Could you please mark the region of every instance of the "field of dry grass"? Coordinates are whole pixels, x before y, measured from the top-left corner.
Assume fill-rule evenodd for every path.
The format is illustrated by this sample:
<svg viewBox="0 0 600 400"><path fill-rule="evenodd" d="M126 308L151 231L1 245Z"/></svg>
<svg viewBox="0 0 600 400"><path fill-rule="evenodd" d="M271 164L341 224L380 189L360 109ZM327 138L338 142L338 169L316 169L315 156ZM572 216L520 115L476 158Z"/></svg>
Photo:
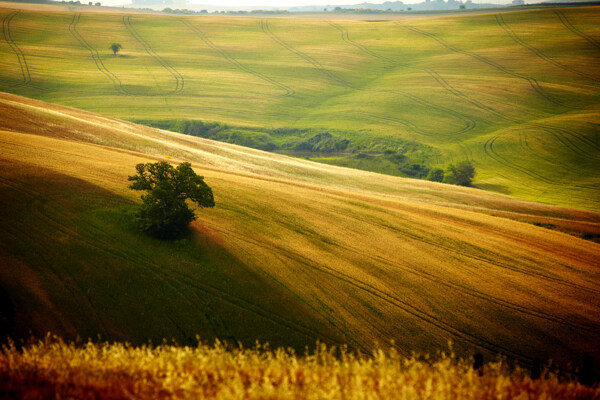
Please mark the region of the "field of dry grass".
<svg viewBox="0 0 600 400"><path fill-rule="evenodd" d="M97 344L91 343L75 345L48 338L21 349L7 348L0 352L0 391L17 398L190 399L401 399L409 400L441 399L535 399L580 400L600 398L600 389L583 386L573 379L561 377L544 369L540 378L531 379L529 371L510 367L500 359L485 364L482 376L470 366L473 362L442 354L433 359L403 356L393 349L377 350L366 356L320 345L314 352L301 355L282 349L274 350L257 347L250 349L228 348L219 343L213 346L179 347L169 345L136 347L122 344Z"/></svg>
<svg viewBox="0 0 600 400"><path fill-rule="evenodd" d="M303 349L318 340L331 345L344 345L366 352L393 339L398 353L408 356L414 351L434 353L453 341L458 355L470 355L477 351L491 357L501 353L528 366L535 358L579 365L586 354L597 357L600 338L600 244L575 236L599 231L600 216L596 213L538 204L479 190L400 178L334 167L148 128L78 110L4 94L0 98L1 121L0 188L1 261L0 282L11 297L15 312L14 331L22 337L30 330L41 336L50 331L65 335L145 342L173 338L182 343L194 342L196 333L205 341L215 337L251 345L256 340ZM127 179L136 163L166 159L191 162L215 192L216 208L201 212L190 240L167 244L140 237L118 210L137 202L137 194L127 189Z"/></svg>

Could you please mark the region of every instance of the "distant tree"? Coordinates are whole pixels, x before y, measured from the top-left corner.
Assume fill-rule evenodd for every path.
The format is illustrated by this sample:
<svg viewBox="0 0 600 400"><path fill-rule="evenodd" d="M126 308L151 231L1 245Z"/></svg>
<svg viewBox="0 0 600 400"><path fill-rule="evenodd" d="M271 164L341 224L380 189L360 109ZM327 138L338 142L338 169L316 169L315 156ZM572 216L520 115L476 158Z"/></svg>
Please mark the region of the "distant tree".
<svg viewBox="0 0 600 400"><path fill-rule="evenodd" d="M117 56L116 55L122 47L122 45L118 43L112 43L109 47L113 52L115 56Z"/></svg>
<svg viewBox="0 0 600 400"><path fill-rule="evenodd" d="M461 4L459 7L459 9L463 10L467 8L466 7L464 4Z"/></svg>
<svg viewBox="0 0 600 400"><path fill-rule="evenodd" d="M472 180L475 175L475 170L473 165L468 161L461 161L457 165L449 164L444 175L443 182L463 186L471 186Z"/></svg>
<svg viewBox="0 0 600 400"><path fill-rule="evenodd" d="M442 182L444 178L444 170L440 168L431 168L426 178L427 180L432 181L438 182Z"/></svg>
<svg viewBox="0 0 600 400"><path fill-rule="evenodd" d="M184 236L188 231L188 226L196 217L193 211L188 206L186 202L188 199L202 207L215 207L212 189L204 182L203 177L196 175L189 162L182 163L175 168L166 161L154 163L136 164L137 175L129 176L129 181L133 182L129 187L130 189L147 191L147 194L141 196L143 202L137 211L135 217L136 223L141 230L151 236L162 239L174 239Z"/></svg>

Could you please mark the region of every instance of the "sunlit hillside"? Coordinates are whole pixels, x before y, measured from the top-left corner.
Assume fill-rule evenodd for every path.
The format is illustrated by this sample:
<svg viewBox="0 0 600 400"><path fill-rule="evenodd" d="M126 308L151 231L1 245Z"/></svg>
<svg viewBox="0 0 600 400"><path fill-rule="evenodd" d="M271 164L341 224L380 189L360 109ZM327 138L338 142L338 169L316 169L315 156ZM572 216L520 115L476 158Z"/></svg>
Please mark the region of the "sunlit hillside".
<svg viewBox="0 0 600 400"><path fill-rule="evenodd" d="M585 354L597 357L600 338L600 245L577 236L592 237L600 232L600 214L544 205L478 190L346 169L148 128L78 110L4 94L0 97L0 262L0 280L3 290L2 316L9 316L11 332L18 337L51 331L69 338L79 336L142 343L172 338L184 344L215 337L252 346L255 340L302 349L319 341L368 352L378 343L386 345L393 340L401 355L446 349L450 339L459 355L481 352L490 358L500 353L529 366L533 359L580 363ZM136 163L158 160L189 161L215 192L216 208L200 211L191 238L171 243L146 238L134 229L128 212L139 199L126 185Z"/></svg>
<svg viewBox="0 0 600 400"><path fill-rule="evenodd" d="M336 137L348 139L358 153L299 154L324 162L401 175L396 160L406 155L414 164L441 167L469 158L477 168L476 187L540 202L600 211L600 116L600 7L574 7L442 17L407 18L390 21L324 19L205 17L103 13L32 11L0 8L3 30L0 40L0 90L126 119L160 122L169 119L209 120L258 130L252 134L267 144L284 145L294 141L286 135L294 129L330 132ZM123 48L115 57L108 46L117 41ZM415 153L409 143L428 149Z"/></svg>

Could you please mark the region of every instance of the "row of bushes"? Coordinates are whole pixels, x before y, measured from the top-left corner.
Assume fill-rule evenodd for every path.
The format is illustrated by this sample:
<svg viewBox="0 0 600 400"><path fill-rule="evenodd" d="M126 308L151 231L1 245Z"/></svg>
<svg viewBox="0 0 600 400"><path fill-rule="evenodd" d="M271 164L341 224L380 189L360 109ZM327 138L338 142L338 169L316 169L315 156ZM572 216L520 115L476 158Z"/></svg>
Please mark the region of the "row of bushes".
<svg viewBox="0 0 600 400"><path fill-rule="evenodd" d="M427 166L438 154L434 148L416 142L398 138L381 138L357 132L291 128L275 128L233 127L223 123L183 119L174 119L170 120L138 120L134 122L157 128L209 139L235 144L266 151L283 153L338 165L363 169L370 171L455 184L469 186L474 174L474 169L470 163L464 162L455 166L451 164L444 170Z"/></svg>

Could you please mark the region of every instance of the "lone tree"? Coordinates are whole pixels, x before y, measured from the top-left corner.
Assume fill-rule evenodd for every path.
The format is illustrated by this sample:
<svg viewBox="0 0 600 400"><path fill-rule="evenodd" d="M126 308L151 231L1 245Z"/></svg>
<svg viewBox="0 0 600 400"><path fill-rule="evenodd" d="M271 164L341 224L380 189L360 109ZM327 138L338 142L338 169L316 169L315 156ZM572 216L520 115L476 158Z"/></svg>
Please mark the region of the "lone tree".
<svg viewBox="0 0 600 400"><path fill-rule="evenodd" d="M444 175L443 182L457 185L466 186L471 186L472 180L475 175L475 169L473 165L468 161L461 161L457 165L449 164Z"/></svg>
<svg viewBox="0 0 600 400"><path fill-rule="evenodd" d="M162 239L175 239L183 236L188 233L188 226L196 217L193 210L189 208L186 202L188 199L202 207L215 207L212 189L204 182L203 177L196 175L189 162L182 163L175 168L169 163L163 161L154 163L136 164L137 175L129 176L128 180L134 182L128 187L134 190L143 190L148 193L141 196L143 203L136 212L135 220L140 229L151 236Z"/></svg>
<svg viewBox="0 0 600 400"><path fill-rule="evenodd" d="M122 47L122 45L118 43L112 43L109 47L109 49L113 51L114 55L116 56L116 55Z"/></svg>

